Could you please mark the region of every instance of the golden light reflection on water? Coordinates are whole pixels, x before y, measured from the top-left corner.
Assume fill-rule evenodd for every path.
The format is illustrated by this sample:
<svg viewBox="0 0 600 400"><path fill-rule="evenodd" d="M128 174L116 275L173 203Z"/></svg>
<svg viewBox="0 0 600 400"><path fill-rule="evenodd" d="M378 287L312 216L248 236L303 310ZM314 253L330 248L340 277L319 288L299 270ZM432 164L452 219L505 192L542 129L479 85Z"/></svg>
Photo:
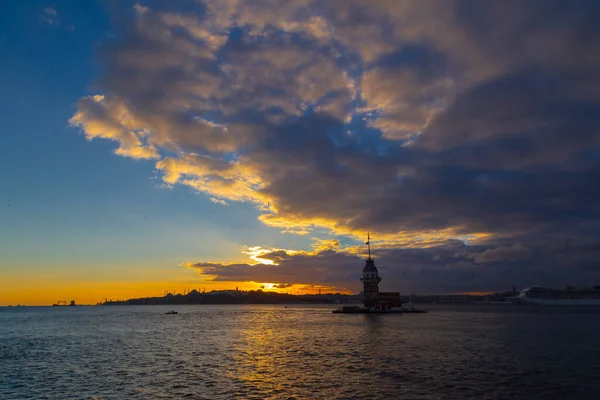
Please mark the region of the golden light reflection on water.
<svg viewBox="0 0 600 400"><path fill-rule="evenodd" d="M284 351L280 346L282 338L281 335L275 336L274 331L271 326L276 318L275 314L269 312L265 312L260 316L256 316L249 321L248 328L240 332L238 337L235 341L235 360L236 370L231 372L233 377L248 386L262 392L273 390L279 390L281 383L277 379L277 374L278 364L277 355Z"/></svg>
<svg viewBox="0 0 600 400"><path fill-rule="evenodd" d="M262 311L249 311L243 329L236 331L236 336L233 340L235 350L233 363L234 369L228 372L228 378L242 385L244 395L269 394L266 398L275 398L282 393L303 393L316 382L327 382L319 388L320 394L334 397L344 390L350 390L339 381L339 374L349 373L354 374L360 373L362 368L367 368L376 361L369 356L373 352L382 352L390 345L385 338L390 336L380 318L360 315L349 318L331 318L331 309L325 306L314 309L307 309L300 306L285 306L265 306ZM348 329L348 323L355 328ZM395 332L394 336L398 336L399 332Z"/></svg>

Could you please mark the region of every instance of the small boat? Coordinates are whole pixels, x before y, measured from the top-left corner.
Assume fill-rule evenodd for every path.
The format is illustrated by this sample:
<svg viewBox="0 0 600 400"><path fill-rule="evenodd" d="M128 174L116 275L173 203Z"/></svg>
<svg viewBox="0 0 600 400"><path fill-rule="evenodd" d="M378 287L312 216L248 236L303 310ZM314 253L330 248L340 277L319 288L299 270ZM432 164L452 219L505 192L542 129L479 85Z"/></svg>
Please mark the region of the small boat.
<svg viewBox="0 0 600 400"><path fill-rule="evenodd" d="M174 315L179 313L173 310L166 312L167 315Z"/></svg>

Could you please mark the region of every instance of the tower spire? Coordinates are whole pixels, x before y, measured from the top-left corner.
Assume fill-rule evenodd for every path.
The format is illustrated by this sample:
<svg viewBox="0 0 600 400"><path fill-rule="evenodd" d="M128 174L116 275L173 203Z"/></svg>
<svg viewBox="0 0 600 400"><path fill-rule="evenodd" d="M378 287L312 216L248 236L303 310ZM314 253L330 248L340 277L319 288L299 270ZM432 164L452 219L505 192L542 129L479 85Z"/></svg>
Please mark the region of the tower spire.
<svg viewBox="0 0 600 400"><path fill-rule="evenodd" d="M371 259L370 242L370 233L368 230L368 242L367 240L366 244L368 247L368 257L369 261Z"/></svg>

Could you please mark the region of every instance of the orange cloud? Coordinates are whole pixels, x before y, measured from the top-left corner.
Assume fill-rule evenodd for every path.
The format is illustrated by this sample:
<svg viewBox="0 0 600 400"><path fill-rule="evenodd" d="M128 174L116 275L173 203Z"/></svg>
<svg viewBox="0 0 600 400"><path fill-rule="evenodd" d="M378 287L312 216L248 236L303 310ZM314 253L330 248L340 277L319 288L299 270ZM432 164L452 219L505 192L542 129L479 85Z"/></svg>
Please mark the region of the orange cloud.
<svg viewBox="0 0 600 400"><path fill-rule="evenodd" d="M123 102L115 99L107 99L102 95L84 97L78 104L78 111L69 121L71 125L82 128L88 140L96 138L108 139L118 142L120 146L115 152L116 154L133 158L148 159L159 158L158 150L151 144L145 146L142 141L147 135L143 123L139 121Z"/></svg>

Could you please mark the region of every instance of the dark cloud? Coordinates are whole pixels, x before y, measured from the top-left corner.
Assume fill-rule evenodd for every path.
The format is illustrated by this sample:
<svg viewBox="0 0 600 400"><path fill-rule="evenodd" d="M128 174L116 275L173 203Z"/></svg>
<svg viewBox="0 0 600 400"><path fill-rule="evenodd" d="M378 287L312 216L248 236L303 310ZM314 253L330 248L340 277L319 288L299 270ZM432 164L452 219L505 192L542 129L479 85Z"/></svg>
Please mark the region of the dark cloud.
<svg viewBox="0 0 600 400"><path fill-rule="evenodd" d="M546 279L552 284L596 278L594 264L600 221L599 156L600 152L600 7L593 1L362 1L358 0L282 2L268 0L254 1L204 1L193 11L171 3L167 10L150 3L137 7L136 19L118 40L103 47L105 70L98 84L106 95L82 99L72 123L82 127L89 138L100 137L119 142L117 154L139 158L163 158L156 163L168 184L185 183L219 201L249 201L268 211L259 217L264 223L303 234L315 227L324 227L336 234L357 237L371 230L386 244L379 260L393 283L405 283L415 290L479 290ZM338 249L301 255L278 250L260 256L279 265L227 265L200 263L196 265L223 280L253 280L283 284L326 282L353 286L356 259ZM474 236L474 246L466 246L455 239Z"/></svg>
<svg viewBox="0 0 600 400"><path fill-rule="evenodd" d="M289 288L293 286L292 284L277 284L273 286L273 288L280 289L284 289Z"/></svg>
<svg viewBox="0 0 600 400"><path fill-rule="evenodd" d="M329 250L312 253L279 251L261 254L260 259L278 259L278 265L264 264L235 264L201 263L190 265L190 267L199 269L205 275L214 276L216 281L242 281L269 282L279 284L314 284L318 283L342 285L346 283L352 283L353 279L357 272L356 265L357 260L356 256L346 253Z"/></svg>
<svg viewBox="0 0 600 400"><path fill-rule="evenodd" d="M598 147L600 143L600 107L596 101L582 97L577 88L581 83L579 77L565 76L560 78L544 76L544 70L529 70L505 76L480 84L461 94L451 106L437 116L429 127L423 132L421 145L440 151L445 162L479 168L517 169L544 164L559 167L567 167L574 162L578 152L593 147Z"/></svg>
<svg viewBox="0 0 600 400"><path fill-rule="evenodd" d="M381 288L385 290L400 290L405 293L431 293L508 290L514 285L520 287L536 284L552 286L577 285L587 285L600 279L600 271L597 260L600 255L600 238L578 236L575 241L572 237L560 235L529 241L529 248L519 242L512 243L504 239L476 245L469 245L457 240L450 240L440 245L426 248L378 248L374 254L382 281ZM292 253L278 251L279 265L266 265L198 263L190 266L201 270L205 274L215 276L216 281L246 281L283 283L278 287L283 288L293 284L328 284L358 292L362 288L359 280L364 261L360 257L342 250L327 250L311 253Z"/></svg>
<svg viewBox="0 0 600 400"><path fill-rule="evenodd" d="M519 243L515 243L514 245L507 247L500 247L486 250L480 253L473 254L475 263L515 262L530 258L534 253L528 248Z"/></svg>

